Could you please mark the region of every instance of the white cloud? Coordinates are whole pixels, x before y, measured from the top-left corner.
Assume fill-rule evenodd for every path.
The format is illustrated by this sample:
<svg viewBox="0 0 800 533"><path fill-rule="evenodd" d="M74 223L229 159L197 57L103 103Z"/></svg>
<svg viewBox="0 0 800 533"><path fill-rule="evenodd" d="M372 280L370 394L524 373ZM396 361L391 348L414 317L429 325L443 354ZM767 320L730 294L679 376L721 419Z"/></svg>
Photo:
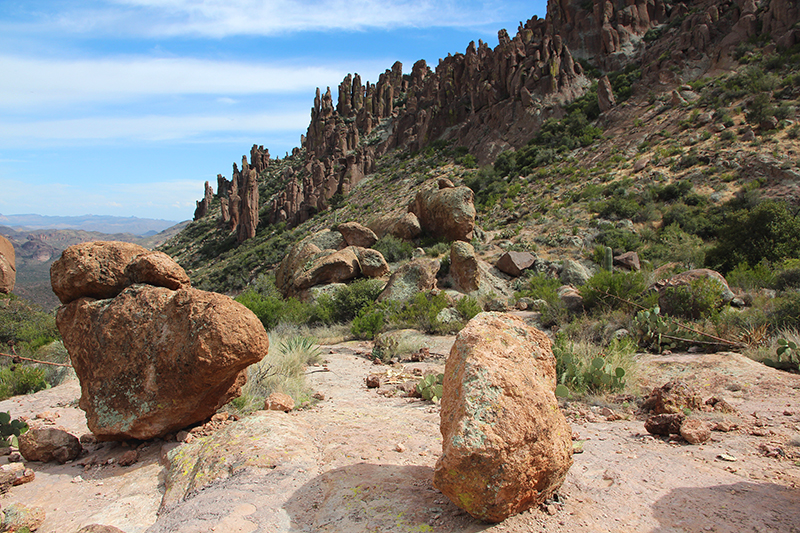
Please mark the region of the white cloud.
<svg viewBox="0 0 800 533"><path fill-rule="evenodd" d="M111 4L91 9L82 8L61 13L55 19L59 27L71 32L107 34L112 31L153 37L187 35L219 38L234 35L252 35L267 36L302 31L393 29L405 27L478 27L493 23L531 2L395 0L176 0L112 0Z"/></svg>
<svg viewBox="0 0 800 533"><path fill-rule="evenodd" d="M124 140L155 141L192 141L227 133L236 134L248 133L264 135L270 132L303 131L307 128L310 118L309 112L295 113L221 115L195 115L173 116L156 115L136 117L97 117L55 120L30 120L22 122L0 121L0 142L6 149L43 143L50 144L79 144L85 142Z"/></svg>
<svg viewBox="0 0 800 533"><path fill-rule="evenodd" d="M20 107L37 107L78 102L109 102L134 99L157 95L218 95L228 98L232 95L281 94L303 91L311 95L314 88L321 84L338 84L343 77L343 69L326 66L299 66L295 67L182 58L122 58L75 60L58 60L0 55L0 72L14 74L5 76L0 84L0 109L15 110ZM371 65L363 64L370 70L378 70Z"/></svg>

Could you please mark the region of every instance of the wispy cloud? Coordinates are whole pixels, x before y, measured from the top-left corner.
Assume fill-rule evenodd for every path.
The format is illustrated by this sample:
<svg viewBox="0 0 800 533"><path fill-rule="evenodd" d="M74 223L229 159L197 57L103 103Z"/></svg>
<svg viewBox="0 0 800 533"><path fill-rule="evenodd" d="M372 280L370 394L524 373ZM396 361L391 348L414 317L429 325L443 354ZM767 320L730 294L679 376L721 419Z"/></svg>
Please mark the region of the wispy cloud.
<svg viewBox="0 0 800 533"><path fill-rule="evenodd" d="M99 117L53 120L30 120L18 122L6 121L0 123L0 144L8 148L29 145L33 142L45 142L49 144L79 144L85 142L105 142L121 140L158 141L192 141L204 136L228 133L238 134L247 133L264 135L270 132L303 131L310 121L308 112L270 114L266 113L233 115L178 115L174 116L156 115L136 117Z"/></svg>
<svg viewBox="0 0 800 533"><path fill-rule="evenodd" d="M79 60L64 60L0 55L0 72L14 73L4 77L0 87L0 109L15 110L21 106L37 107L75 102L90 102L95 103L135 99L157 95L192 95L203 94L223 96L253 94L284 94L301 91L311 92L320 83L332 84L341 81L343 70L334 66L315 66L311 65L283 66L206 60L190 58L114 58ZM377 70L373 65L363 64L366 69Z"/></svg>
<svg viewBox="0 0 800 533"><path fill-rule="evenodd" d="M50 22L67 32L96 33L120 32L130 35L143 35L148 37L197 36L220 38L235 35L269 36L302 31L351 31L411 27L479 27L501 20L515 7L518 11L523 2L476 1L382 0L167 0L113 0L109 2L96 2L88 8L82 6L63 10L50 18Z"/></svg>

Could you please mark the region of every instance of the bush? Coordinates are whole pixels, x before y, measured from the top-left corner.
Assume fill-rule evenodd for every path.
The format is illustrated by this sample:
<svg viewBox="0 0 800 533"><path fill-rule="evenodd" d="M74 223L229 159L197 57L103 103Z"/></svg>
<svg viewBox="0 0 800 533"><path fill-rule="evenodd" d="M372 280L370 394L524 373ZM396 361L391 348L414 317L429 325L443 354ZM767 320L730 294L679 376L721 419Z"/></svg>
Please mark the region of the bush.
<svg viewBox="0 0 800 533"><path fill-rule="evenodd" d="M368 307L360 310L352 322L351 329L351 333L356 337L360 339L374 339L376 335L382 331L386 324L385 311L378 307Z"/></svg>
<svg viewBox="0 0 800 533"><path fill-rule="evenodd" d="M5 399L14 396L36 392L48 388L48 384L45 379L45 370L41 368L29 366L18 366L15 368L7 367L0 369L0 399Z"/></svg>
<svg viewBox="0 0 800 533"><path fill-rule="evenodd" d="M606 228L596 238L597 243L610 247L615 254L638 250L641 244L641 241L637 234L622 228Z"/></svg>
<svg viewBox="0 0 800 533"><path fill-rule="evenodd" d="M768 313L768 317L771 324L776 328L793 329L800 329L800 293L796 292L789 292L775 299L772 303L772 308Z"/></svg>
<svg viewBox="0 0 800 533"><path fill-rule="evenodd" d="M659 302L662 312L667 315L696 320L708 317L722 305L723 288L720 282L709 278L692 279L691 284L664 288L659 297Z"/></svg>
<svg viewBox="0 0 800 533"><path fill-rule="evenodd" d="M447 295L443 292L436 294L419 292L397 312L393 318L406 327L417 329L430 333L438 333L444 325L440 323L437 319L439 312L448 306Z"/></svg>
<svg viewBox="0 0 800 533"><path fill-rule="evenodd" d="M372 248L380 252L388 263L393 263L405 260L411 258L413 254L414 248L411 243L402 240L392 235L387 234L376 242Z"/></svg>
<svg viewBox="0 0 800 533"><path fill-rule="evenodd" d="M587 280L586 284L580 287L579 291L583 299L584 307L588 310L599 308L606 310L631 307L625 301L635 302L640 300L647 286L644 276L641 272L617 272L601 270Z"/></svg>
<svg viewBox="0 0 800 533"><path fill-rule="evenodd" d="M39 348L61 338L55 324L55 318L53 314L45 312L38 306L14 295L0 295L0 350L10 352L10 346L14 346L18 354L24 356L29 356Z"/></svg>
<svg viewBox="0 0 800 533"><path fill-rule="evenodd" d="M718 231L718 242L707 254L706 260L708 267L727 272L743 262L753 267L763 260L776 263L788 258L800 258L800 217L792 213L785 203L771 200L766 200L751 208L746 207L728 214Z"/></svg>
<svg viewBox="0 0 800 533"><path fill-rule="evenodd" d="M643 248L643 253L646 258L656 264L661 264L671 262L677 262L689 269L698 268L705 263L705 246L703 241L699 236L689 234L681 229L678 224L674 223L661 229L653 241Z"/></svg>
<svg viewBox="0 0 800 533"><path fill-rule="evenodd" d="M776 282L776 275L769 263L765 261L762 261L752 267L746 263L741 263L738 265L725 276L730 286L739 288L745 291L751 291L763 288L769 288L774 286Z"/></svg>
<svg viewBox="0 0 800 533"><path fill-rule="evenodd" d="M455 308L459 313L464 321L467 322L473 318L483 310L476 299L470 296L464 296L456 302Z"/></svg>
<svg viewBox="0 0 800 533"><path fill-rule="evenodd" d="M603 347L583 341L575 341L568 339L566 335L557 334L553 346L553 352L556 358L556 370L559 387L555 393L560 396L566 396L570 391L580 393L590 392L595 393L620 390L626 385L625 377L634 374L636 345L630 340L615 340Z"/></svg>
<svg viewBox="0 0 800 533"><path fill-rule="evenodd" d="M350 321L363 309L369 306L376 301L383 289L384 284L381 280L367 279L359 279L340 289L336 292L333 298L333 304L335 311L334 320L342 322Z"/></svg>

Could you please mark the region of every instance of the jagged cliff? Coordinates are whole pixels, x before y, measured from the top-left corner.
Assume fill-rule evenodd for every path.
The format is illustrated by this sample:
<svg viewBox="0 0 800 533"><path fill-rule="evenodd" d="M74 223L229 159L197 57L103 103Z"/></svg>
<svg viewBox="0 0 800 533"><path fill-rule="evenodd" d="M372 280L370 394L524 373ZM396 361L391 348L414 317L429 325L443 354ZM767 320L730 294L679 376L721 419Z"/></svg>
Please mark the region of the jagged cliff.
<svg viewBox="0 0 800 533"><path fill-rule="evenodd" d="M324 93L317 89L309 127L292 157L303 158L302 165L284 166L282 177L285 186L269 200L266 220L296 226L330 205L332 197L347 195L358 182L375 170L376 159L397 147L417 152L439 138L467 148L482 163L490 163L503 151L524 146L546 120L563 116L564 104L581 95L591 83L577 57L608 73L635 62L642 71L642 84L667 91L686 81L678 73L690 70L699 75L729 65L732 48L761 32L769 32L780 46L790 47L800 40L800 30L792 28L798 17L798 7L789 0L770 0L759 5L753 0L734 0L667 3L662 0L594 1L548 0L546 19L532 18L518 27L513 39L505 29L498 33L499 44L493 49L483 42L469 44L465 52L446 56L433 71L423 60L415 63L407 75L398 61L374 83L363 82L358 74L345 76L335 98L329 87ZM219 176L217 194L222 200L222 221L238 234L239 243L253 235L258 221L258 189L254 183L271 162L268 150L253 145L249 165L245 156L240 171L235 164L231 181ZM598 86L601 112L610 109L615 102L606 78ZM205 215L211 198L207 187L205 199L198 203L196 219Z"/></svg>

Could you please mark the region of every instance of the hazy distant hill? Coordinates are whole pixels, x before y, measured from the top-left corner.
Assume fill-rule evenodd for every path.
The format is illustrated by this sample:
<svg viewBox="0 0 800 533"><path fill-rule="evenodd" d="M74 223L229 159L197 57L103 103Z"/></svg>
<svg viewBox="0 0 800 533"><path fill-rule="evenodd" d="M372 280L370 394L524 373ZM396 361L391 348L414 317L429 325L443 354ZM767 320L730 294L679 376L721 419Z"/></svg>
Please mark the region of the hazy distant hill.
<svg viewBox="0 0 800 533"><path fill-rule="evenodd" d="M177 221L131 217L102 216L94 215L72 216L45 216L34 214L0 215L0 225L18 228L22 227L28 230L55 229L67 229L100 232L108 234L127 233L138 236L154 235L177 224Z"/></svg>

